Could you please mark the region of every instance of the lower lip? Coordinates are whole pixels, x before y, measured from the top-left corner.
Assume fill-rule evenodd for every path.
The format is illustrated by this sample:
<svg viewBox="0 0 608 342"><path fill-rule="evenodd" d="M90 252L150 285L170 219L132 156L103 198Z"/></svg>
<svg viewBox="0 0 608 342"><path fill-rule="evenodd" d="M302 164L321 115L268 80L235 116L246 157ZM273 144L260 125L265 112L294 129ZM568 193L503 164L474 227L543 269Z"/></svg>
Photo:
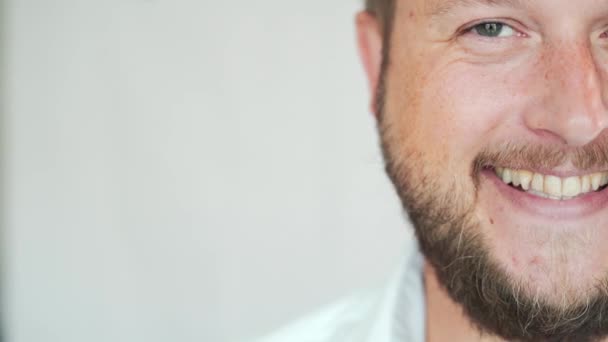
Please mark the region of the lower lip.
<svg viewBox="0 0 608 342"><path fill-rule="evenodd" d="M564 220L574 220L595 214L608 206L608 188L598 192L593 192L568 200L554 200L540 197L514 188L506 184L495 174L493 170L484 170L481 174L482 178L492 183L497 189L501 195L505 197L516 207L521 210L537 216L543 216L548 218Z"/></svg>

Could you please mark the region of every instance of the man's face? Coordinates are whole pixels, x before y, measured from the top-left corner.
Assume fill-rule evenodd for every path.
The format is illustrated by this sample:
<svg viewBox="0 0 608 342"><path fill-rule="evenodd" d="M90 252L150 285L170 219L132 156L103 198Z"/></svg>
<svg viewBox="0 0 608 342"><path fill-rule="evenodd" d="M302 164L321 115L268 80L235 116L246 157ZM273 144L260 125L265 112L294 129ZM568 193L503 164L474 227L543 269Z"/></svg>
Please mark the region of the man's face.
<svg viewBox="0 0 608 342"><path fill-rule="evenodd" d="M388 171L414 223L424 252L451 295L483 329L510 338L534 339L550 337L601 335L608 325L608 192L602 190L608 182L608 141L605 129L608 124L608 2L591 0L523 0L519 1L397 0L388 64L385 70L379 124Z"/></svg>

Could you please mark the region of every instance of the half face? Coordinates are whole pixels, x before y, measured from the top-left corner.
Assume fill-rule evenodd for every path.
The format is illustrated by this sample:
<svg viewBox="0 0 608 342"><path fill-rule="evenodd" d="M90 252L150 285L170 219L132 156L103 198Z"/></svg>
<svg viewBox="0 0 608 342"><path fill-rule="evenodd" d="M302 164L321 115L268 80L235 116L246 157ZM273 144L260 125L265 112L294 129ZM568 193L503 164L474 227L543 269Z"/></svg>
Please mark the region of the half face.
<svg viewBox="0 0 608 342"><path fill-rule="evenodd" d="M608 2L589 0L524 0L520 1L398 0L391 39L389 62L386 66L379 124L388 171L416 227L423 250L452 296L485 328L509 338L529 339L574 336L600 336L607 325L608 235L608 160L608 141L605 129L608 123Z"/></svg>

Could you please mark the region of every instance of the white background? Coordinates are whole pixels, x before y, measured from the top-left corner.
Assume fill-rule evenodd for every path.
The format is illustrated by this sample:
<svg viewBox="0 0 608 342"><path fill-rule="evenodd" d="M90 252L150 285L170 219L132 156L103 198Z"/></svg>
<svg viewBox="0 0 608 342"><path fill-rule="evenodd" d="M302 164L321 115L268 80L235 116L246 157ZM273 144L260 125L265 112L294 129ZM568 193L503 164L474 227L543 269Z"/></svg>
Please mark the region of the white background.
<svg viewBox="0 0 608 342"><path fill-rule="evenodd" d="M354 17L363 0L250 1L166 0L5 0L3 9L4 109L2 117L4 224L2 253L5 314L8 341L24 342L167 341L233 341L265 333L354 289L379 284L398 259L405 226L396 197L383 172L373 117L368 112L368 93L355 48Z"/></svg>

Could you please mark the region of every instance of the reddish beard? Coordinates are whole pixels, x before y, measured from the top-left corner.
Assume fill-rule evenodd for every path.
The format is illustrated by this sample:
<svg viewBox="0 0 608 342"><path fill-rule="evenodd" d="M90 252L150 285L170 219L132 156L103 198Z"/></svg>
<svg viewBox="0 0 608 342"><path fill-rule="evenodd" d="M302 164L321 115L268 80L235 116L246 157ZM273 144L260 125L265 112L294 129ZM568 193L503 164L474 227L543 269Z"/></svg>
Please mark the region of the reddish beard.
<svg viewBox="0 0 608 342"><path fill-rule="evenodd" d="M550 145L525 145L512 143L486 149L477 155L470 167L471 182L446 184L438 172L425 163L424 155L407 146L402 146L395 127L387 127L383 120L383 115L379 115L379 124L386 169L415 228L422 252L435 271L438 279L451 298L463 307L470 320L484 333L494 334L509 340L589 341L608 336L608 277L602 277L584 298L573 298L569 307L560 307L520 289L527 286L515 280L491 257L488 245L481 234L480 223L474 213L478 200L477 195L480 175L483 169L498 166L526 169L551 169L567 163L580 170L608 170L608 140L603 138L583 147L565 149Z"/></svg>

